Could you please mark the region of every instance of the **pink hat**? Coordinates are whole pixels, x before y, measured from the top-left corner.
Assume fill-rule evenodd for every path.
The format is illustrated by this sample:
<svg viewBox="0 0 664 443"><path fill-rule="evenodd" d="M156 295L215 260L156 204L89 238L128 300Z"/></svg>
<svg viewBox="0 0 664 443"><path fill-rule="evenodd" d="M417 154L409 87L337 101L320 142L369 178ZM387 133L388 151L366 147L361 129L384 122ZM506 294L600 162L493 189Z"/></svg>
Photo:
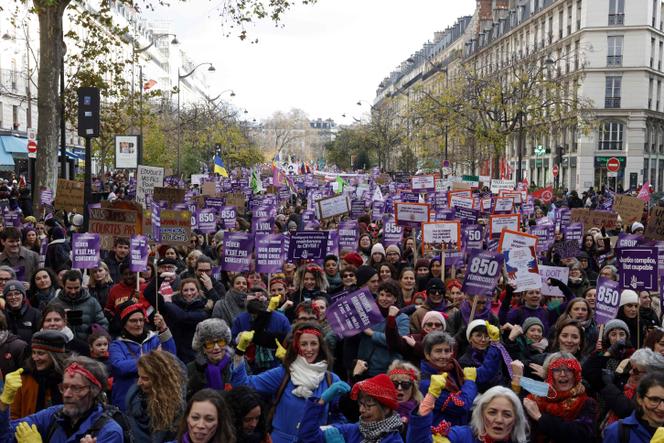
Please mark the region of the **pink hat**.
<svg viewBox="0 0 664 443"><path fill-rule="evenodd" d="M443 325L443 330L447 329L446 328L446 321L444 317L440 312L431 310L433 311L428 311L424 316L421 323L421 324L422 329L427 321L436 320L440 321Z"/></svg>

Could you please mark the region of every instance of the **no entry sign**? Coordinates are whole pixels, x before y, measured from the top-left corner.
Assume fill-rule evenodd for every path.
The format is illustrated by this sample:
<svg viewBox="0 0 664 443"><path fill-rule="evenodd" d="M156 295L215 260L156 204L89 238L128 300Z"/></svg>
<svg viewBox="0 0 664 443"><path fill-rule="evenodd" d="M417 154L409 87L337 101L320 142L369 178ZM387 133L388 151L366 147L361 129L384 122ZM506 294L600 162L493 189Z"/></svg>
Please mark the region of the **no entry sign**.
<svg viewBox="0 0 664 443"><path fill-rule="evenodd" d="M607 162L607 170L610 172L618 172L620 168L620 161L615 157L611 157Z"/></svg>

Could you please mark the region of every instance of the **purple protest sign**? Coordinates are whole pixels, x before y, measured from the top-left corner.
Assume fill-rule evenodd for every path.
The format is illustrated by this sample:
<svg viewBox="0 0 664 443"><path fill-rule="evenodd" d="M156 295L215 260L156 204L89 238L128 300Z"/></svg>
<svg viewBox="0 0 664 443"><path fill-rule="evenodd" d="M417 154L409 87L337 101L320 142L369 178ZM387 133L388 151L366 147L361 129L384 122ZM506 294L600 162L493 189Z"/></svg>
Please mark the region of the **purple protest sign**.
<svg viewBox="0 0 664 443"><path fill-rule="evenodd" d="M315 220L315 211L313 210L306 210L302 212L302 221L303 223L307 223L311 222Z"/></svg>
<svg viewBox="0 0 664 443"><path fill-rule="evenodd" d="M419 194L414 192L408 191L402 191L399 195L399 200L402 202L408 202L415 203L419 202Z"/></svg>
<svg viewBox="0 0 664 443"><path fill-rule="evenodd" d="M582 245L583 237L583 225L580 223L572 223L562 229L564 236L564 240L577 240L580 247Z"/></svg>
<svg viewBox="0 0 664 443"><path fill-rule="evenodd" d="M359 229L357 220L350 220L339 223L338 230L338 245L340 249L349 249L353 251L357 250L359 238Z"/></svg>
<svg viewBox="0 0 664 443"><path fill-rule="evenodd" d="M74 233L72 236L72 268L81 269L88 269L95 268L98 266L100 259L100 238L99 234L93 233Z"/></svg>
<svg viewBox="0 0 664 443"><path fill-rule="evenodd" d="M387 217L383 219L383 246L386 247L392 245L399 245L403 240L403 227L396 224L395 219L391 217Z"/></svg>
<svg viewBox="0 0 664 443"><path fill-rule="evenodd" d="M657 257L658 251L656 247L643 247L623 248L616 250L620 286L624 289L632 289L638 292L642 290L653 291L657 290L658 278L658 261Z"/></svg>
<svg viewBox="0 0 664 443"><path fill-rule="evenodd" d="M350 214L353 219L357 219L365 213L365 202L362 200L352 200L351 203L351 212Z"/></svg>
<svg viewBox="0 0 664 443"><path fill-rule="evenodd" d="M252 217L252 232L258 234L272 233L272 229L275 220L274 217Z"/></svg>
<svg viewBox="0 0 664 443"><path fill-rule="evenodd" d="M638 246L643 243L646 239L642 235L636 234L629 234L621 232L618 236L618 239L615 246L615 249L629 248Z"/></svg>
<svg viewBox="0 0 664 443"><path fill-rule="evenodd" d="M145 236L139 235L133 235L130 240L130 268L132 272L140 272L146 270L149 253L148 240Z"/></svg>
<svg viewBox="0 0 664 443"><path fill-rule="evenodd" d="M440 209L436 210L435 219L436 221L451 220L455 220L456 218L456 209L452 208L442 208L444 209Z"/></svg>
<svg viewBox="0 0 664 443"><path fill-rule="evenodd" d="M462 292L468 295L486 295L491 296L496 286L501 270L504 258L502 254L498 253L484 252L478 252L470 257L467 268L467 274L464 280L463 285Z"/></svg>
<svg viewBox="0 0 664 443"><path fill-rule="evenodd" d="M334 332L341 337L351 337L356 335L368 328L384 320L371 292L366 288L364 288L337 299L327 310L326 315L327 321Z"/></svg>
<svg viewBox="0 0 664 443"><path fill-rule="evenodd" d="M535 235L538 239L537 243L537 247L538 253L546 252L553 243L555 239L555 226L550 223L545 224L543 223L534 226L530 226L529 231L531 235Z"/></svg>
<svg viewBox="0 0 664 443"><path fill-rule="evenodd" d="M615 319L619 309L620 295L620 283L604 277L599 277L597 281L596 297L595 320L597 324L604 324L610 320Z"/></svg>
<svg viewBox="0 0 664 443"><path fill-rule="evenodd" d="M326 255L332 255L339 256L339 236L338 231L328 231L328 238L326 250Z"/></svg>
<svg viewBox="0 0 664 443"><path fill-rule="evenodd" d="M578 256L580 251L579 248L579 244L577 240L563 240L553 245L553 249L554 253L558 254L560 259L572 258Z"/></svg>
<svg viewBox="0 0 664 443"><path fill-rule="evenodd" d="M236 225L237 212L235 206L226 206L222 208L220 214L220 218L222 223L223 229L229 230L230 229L235 229Z"/></svg>
<svg viewBox="0 0 664 443"><path fill-rule="evenodd" d="M273 206L262 205L262 206L255 208L253 213L253 217L264 218L268 218L277 216L276 215L276 208Z"/></svg>
<svg viewBox="0 0 664 443"><path fill-rule="evenodd" d="M224 208L225 204L225 198L213 197L206 197L205 200L205 207L214 209L218 212L222 210Z"/></svg>
<svg viewBox="0 0 664 443"><path fill-rule="evenodd" d="M153 237L156 243L161 242L161 231L160 222L161 224L160 216L161 208L157 202L151 202L151 216Z"/></svg>
<svg viewBox="0 0 664 443"><path fill-rule="evenodd" d="M460 220L462 224L476 224L479 216L479 210L475 209L466 208L462 208L456 207L456 217Z"/></svg>
<svg viewBox="0 0 664 443"><path fill-rule="evenodd" d="M483 226L477 225L466 225L462 230L462 241L463 249L467 252L473 250L483 250L483 243L484 231Z"/></svg>
<svg viewBox="0 0 664 443"><path fill-rule="evenodd" d="M8 211L3 214L4 221L4 226L7 227L20 227L21 225L21 214L20 214L16 211Z"/></svg>
<svg viewBox="0 0 664 443"><path fill-rule="evenodd" d="M216 233L216 216L215 209L211 208L205 208L198 211L197 215L198 229L203 233Z"/></svg>
<svg viewBox="0 0 664 443"><path fill-rule="evenodd" d="M52 204L53 200L53 190L52 190L48 188L44 188L41 190L40 199L40 203L43 205L48 205Z"/></svg>
<svg viewBox="0 0 664 443"><path fill-rule="evenodd" d="M373 201L372 204L372 208L371 217L372 221L376 221L382 219L385 214L385 202L383 201Z"/></svg>
<svg viewBox="0 0 664 443"><path fill-rule="evenodd" d="M324 258L327 248L328 233L325 231L297 231L292 237L291 235L288 252L288 259L297 259L312 260Z"/></svg>
<svg viewBox="0 0 664 443"><path fill-rule="evenodd" d="M283 234L257 234L255 237L255 259L256 263L255 270L262 273L275 273L281 271L283 262Z"/></svg>
<svg viewBox="0 0 664 443"><path fill-rule="evenodd" d="M253 235L245 232L226 232L224 236L223 245L223 256L221 266L224 271L240 272L249 271L251 263L252 254L254 247Z"/></svg>
<svg viewBox="0 0 664 443"><path fill-rule="evenodd" d="M443 192L435 192L437 193L430 194L430 198L429 202L432 204L432 208L438 210L443 208L447 208L447 193Z"/></svg>

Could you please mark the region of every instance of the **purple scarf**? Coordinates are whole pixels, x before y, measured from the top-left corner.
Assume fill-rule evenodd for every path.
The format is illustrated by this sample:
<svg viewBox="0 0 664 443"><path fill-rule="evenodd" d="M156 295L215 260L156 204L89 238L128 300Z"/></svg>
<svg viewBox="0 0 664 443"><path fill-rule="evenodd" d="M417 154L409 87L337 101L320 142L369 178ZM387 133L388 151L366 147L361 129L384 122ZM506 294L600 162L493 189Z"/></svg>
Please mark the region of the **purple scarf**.
<svg viewBox="0 0 664 443"><path fill-rule="evenodd" d="M230 361L230 357L227 351L224 356L218 363L214 363L208 362L206 368L206 376L208 383L208 387L217 390L223 390L224 386L224 383L222 374L224 370L228 365Z"/></svg>
<svg viewBox="0 0 664 443"><path fill-rule="evenodd" d="M467 300L463 300L460 306L460 311L463 319L466 324L469 324L469 321L472 308L472 303ZM473 320L481 319L484 320L490 320L491 308L490 300L486 303L484 310L481 311L477 308L474 314Z"/></svg>
<svg viewBox="0 0 664 443"><path fill-rule="evenodd" d="M418 402L415 400L407 400L409 401L401 402L398 405L397 412L401 418L410 418L411 413L417 406L418 408Z"/></svg>

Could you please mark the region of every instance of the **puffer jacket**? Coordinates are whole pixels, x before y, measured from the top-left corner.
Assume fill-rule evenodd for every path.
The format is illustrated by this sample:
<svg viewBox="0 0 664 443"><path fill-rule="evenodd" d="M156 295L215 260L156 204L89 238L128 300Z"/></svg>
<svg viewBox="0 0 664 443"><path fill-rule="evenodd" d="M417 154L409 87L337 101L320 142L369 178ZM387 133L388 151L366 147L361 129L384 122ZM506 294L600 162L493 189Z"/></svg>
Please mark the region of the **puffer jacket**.
<svg viewBox="0 0 664 443"><path fill-rule="evenodd" d="M92 324L98 324L108 331L109 324L98 301L90 295L86 288L81 288L78 297L74 298L69 297L64 291L60 291L57 297L52 300L48 305L57 305L62 307L65 311L70 310L78 310L82 312L82 323L79 325L68 325L74 333L76 337L82 340L87 340Z"/></svg>
<svg viewBox="0 0 664 443"><path fill-rule="evenodd" d="M390 350L387 344L385 332L386 324L386 319L371 327L373 334L371 337L361 332L358 354L358 358L367 362L368 366L367 377L372 377L381 373L385 373L391 362L402 357L396 350ZM396 320L397 329L400 336L408 335L410 332L408 317L404 314L398 314Z"/></svg>
<svg viewBox="0 0 664 443"><path fill-rule="evenodd" d="M26 342L31 343L32 335L39 330L41 321L41 312L29 305L26 298L24 297L22 306L16 311L10 309L9 310L7 304L4 311L10 331Z"/></svg>
<svg viewBox="0 0 664 443"><path fill-rule="evenodd" d="M6 330L4 331L0 331L0 372L3 376L20 368L29 354L29 347L27 343L14 334Z"/></svg>

